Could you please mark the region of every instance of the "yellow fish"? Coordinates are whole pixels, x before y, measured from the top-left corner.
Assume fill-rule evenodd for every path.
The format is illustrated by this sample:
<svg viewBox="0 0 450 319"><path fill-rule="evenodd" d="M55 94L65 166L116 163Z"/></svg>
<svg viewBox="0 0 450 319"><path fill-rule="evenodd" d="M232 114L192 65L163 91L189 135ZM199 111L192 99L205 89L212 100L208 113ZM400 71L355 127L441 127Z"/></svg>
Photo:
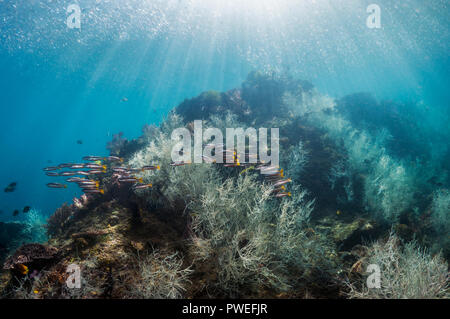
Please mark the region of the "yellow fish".
<svg viewBox="0 0 450 319"><path fill-rule="evenodd" d="M256 166L251 166L245 169L241 172L240 171L240 175L241 175L249 171L254 169L255 167Z"/></svg>

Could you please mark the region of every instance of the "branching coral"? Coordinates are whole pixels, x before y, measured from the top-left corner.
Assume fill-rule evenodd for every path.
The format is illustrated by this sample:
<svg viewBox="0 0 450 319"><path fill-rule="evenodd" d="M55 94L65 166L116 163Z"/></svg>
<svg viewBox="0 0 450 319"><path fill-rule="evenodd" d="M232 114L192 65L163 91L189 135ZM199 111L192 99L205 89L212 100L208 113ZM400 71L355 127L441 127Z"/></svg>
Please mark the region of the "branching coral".
<svg viewBox="0 0 450 319"><path fill-rule="evenodd" d="M381 298L384 299L424 299L449 297L449 278L448 265L442 258L440 254L432 256L425 250L419 247L416 242L411 242L406 244L402 247L398 237L392 233L386 242L376 242L370 247L362 265L362 269L366 269L368 265L377 265L380 269L381 288L368 288L363 280L358 280L355 282L348 282L350 298L377 299Z"/></svg>
<svg viewBox="0 0 450 319"><path fill-rule="evenodd" d="M146 124L142 129L142 134L143 132L142 138L148 142L152 140L159 132L159 128L155 125L150 125Z"/></svg>
<svg viewBox="0 0 450 319"><path fill-rule="evenodd" d="M58 234L61 232L65 225L73 214L73 211L71 207L66 204L64 204L64 205L57 209L53 215L48 218L47 223L47 232L49 236L53 236Z"/></svg>
<svg viewBox="0 0 450 319"><path fill-rule="evenodd" d="M172 161L171 154L173 147L176 142L172 141L171 136L172 131L177 128L183 127L180 117L173 113L164 123L159 131L154 133L154 137L144 149L136 153L130 161L131 166L136 167L155 164L160 165L161 169L156 172L150 171L143 174L144 182L153 184L153 189L157 189L166 197L165 205L171 206L175 205L179 202L183 202L185 207L192 201L197 198L205 192L206 188L210 187L210 183L220 179L212 165L202 164L190 164L179 167L173 167L169 165ZM145 192L141 192L142 195L145 196Z"/></svg>
<svg viewBox="0 0 450 319"><path fill-rule="evenodd" d="M431 192L427 181L437 174L438 168L426 163L396 158L389 154L385 146L392 137L386 129L371 133L363 127L356 129L349 120L339 114L332 99L322 95L313 90L308 93L304 93L302 99L297 99L286 97L285 101L294 112L302 115L313 125L327 132L327 135L345 150L347 158L346 165L342 167L337 163L331 173L330 180L332 187L338 179L346 175L347 183L344 185L348 202L354 199L352 190L351 177L357 174L363 177L363 200L362 204L375 218L392 223L397 222L400 214L408 210L412 210L416 204L415 193Z"/></svg>
<svg viewBox="0 0 450 319"><path fill-rule="evenodd" d="M313 239L307 236L311 233L306 231L310 215L313 209L313 203L305 200L306 192L298 186L292 187L292 197L287 200L273 199L271 186L263 184L250 174L227 178L224 183L215 165L205 164L191 164L174 168L168 165L171 161L171 152L174 142L170 139L171 130L182 126L177 114L172 114L158 132L152 131L153 138L145 149L135 154L130 164L136 167L157 163L161 165L161 171L145 173L145 182L151 182L166 199L165 205L173 206L182 201L184 211L190 212L192 218L191 229L191 242L197 259L208 263L218 263L217 281L211 284L229 296L235 296L243 285L251 289L262 286L284 289L297 283L290 279L289 270L298 272L298 280L312 269L322 268L325 273L333 267L328 254L334 250L318 233ZM224 117L213 116L207 121L205 127L215 127L224 131L226 128L245 127L231 112ZM307 160L307 153L301 142L291 150L293 157L289 169L294 173L300 174ZM148 200L155 200L150 194Z"/></svg>
<svg viewBox="0 0 450 319"><path fill-rule="evenodd" d="M288 157L289 161L288 160L287 173L288 175L297 180L300 180L301 173L304 171L305 167L308 162L309 152L304 146L303 142L301 140L297 145L293 146Z"/></svg>
<svg viewBox="0 0 450 319"><path fill-rule="evenodd" d="M46 233L46 229L45 227L46 223L45 219L41 213L35 209L31 209L27 214L25 218L25 229L22 231L24 235L29 238L31 242L43 243L47 241L48 237Z"/></svg>
<svg viewBox="0 0 450 319"><path fill-rule="evenodd" d="M110 152L123 158L123 163L108 163L107 171L127 171L134 179L127 182L140 181L130 188L116 186L120 184L117 178L99 174L98 179L105 190L105 196L91 196L74 200L74 205L61 207L48 221L48 233L62 253L57 267L33 271L34 281L19 284L16 296L28 297L106 298L115 297L150 298L215 297L277 297L281 291L290 297L312 290L322 296L332 289L333 297L339 295L336 288L337 276L342 274L337 263L350 261L360 254L346 251L369 236L378 236L387 224L378 222L401 223L394 228L421 235L422 230L415 222L420 219L427 228L431 219L435 232L445 237L435 242L443 243L447 237L449 226L448 216L450 197L447 190L435 191L434 186L445 187L449 177L430 164L403 155L402 150L393 153L389 145L395 135L391 130L379 129L384 119L379 116L370 128L365 122L357 123L360 109L370 109L373 104L359 105L360 98L350 97L356 104L348 105L346 113L332 98L320 94L307 84L268 74L253 73L241 88L224 93L209 92L181 104L176 110L185 117L186 121L173 111L160 126L146 125L141 138L129 142L118 133L108 145ZM349 297L355 298L448 297L448 270L439 255L433 257L413 243L402 246L392 234L388 241L373 244L357 262L350 272L352 276L371 264L381 265L383 288L376 290L365 288L360 278L351 277ZM242 128L246 130L249 126L278 127L283 136L279 137L282 173L278 167L268 176L260 175L262 157L256 165L247 165L239 153L234 165L222 165L204 155L206 163L200 164L177 161L171 157L176 141L171 140L174 129L184 128L192 132L201 118L204 130L215 127L224 134L228 128ZM57 291L49 288L53 273L60 284L64 284L65 267L76 259L82 270L82 289L73 291L59 285ZM39 234L40 217L32 212L29 216L27 232ZM364 208L378 220L369 222L364 215L351 223L350 218L362 212ZM142 255L149 244L167 248ZM227 142L210 136L202 140L203 144ZM132 247L140 254L136 260L126 250ZM94 254L100 261L85 257L87 252ZM316 197L318 214L313 216L315 201L311 197ZM98 230L84 226L98 223ZM29 261L25 258L16 256L19 263ZM174 249L184 252L183 259L176 253ZM441 158L445 152L441 149L436 156ZM401 140L391 145L406 145ZM407 212L416 212L415 220ZM244 142L253 141L248 135ZM424 236L419 240L430 243ZM75 211L77 219L70 220ZM361 95L361 104L367 98ZM230 148L224 154L234 153ZM378 114L374 108L370 114ZM30 287L39 293L30 292Z"/></svg>
<svg viewBox="0 0 450 319"><path fill-rule="evenodd" d="M192 272L190 268L183 268L183 261L176 253L164 256L161 252L156 250L144 257L139 258L138 265L139 270L138 273L139 277L136 281L133 291L130 292L132 297L136 298L155 299L175 299L182 298L186 289L185 286L190 282L189 277Z"/></svg>
<svg viewBox="0 0 450 319"><path fill-rule="evenodd" d="M351 172L346 161L340 160L331 167L330 172L328 178L332 190L334 190L340 186L344 188L345 194L345 198L338 195L337 200L341 203L351 203L354 199L354 194L353 177Z"/></svg>
<svg viewBox="0 0 450 319"><path fill-rule="evenodd" d="M365 182L365 200L369 207L382 215L387 221L395 222L400 213L411 207L413 202L414 188L414 176L408 173L404 167L394 162L389 156L385 155L380 158L374 166Z"/></svg>
<svg viewBox="0 0 450 319"><path fill-rule="evenodd" d="M237 115L229 111L225 113L225 116L221 115L212 115L209 119L207 126L208 127L218 128L221 132L226 132L227 127L228 128L243 128L245 129L248 125L245 124L239 121ZM220 140L219 142L216 143L220 143Z"/></svg>
<svg viewBox="0 0 450 319"><path fill-rule="evenodd" d="M335 105L335 101L330 97L319 94L316 89L311 89L311 90L299 92L295 94L291 92L284 92L282 99L283 103L290 111L295 116L301 117L314 116L324 111L329 111L334 109Z"/></svg>
<svg viewBox="0 0 450 319"><path fill-rule="evenodd" d="M263 285L278 289L285 289L294 283L289 281L285 275L288 268L298 273L298 280L312 264L326 269L329 261L324 258L314 259L321 254L325 255L326 248L322 246L323 242L308 238L305 231L312 208L313 203L304 201L305 192L298 189L293 190L293 199L278 201L271 197L272 188L256 181L254 177L248 176L241 177L236 180L229 178L220 186L208 189L200 201L193 204L192 209L193 222L192 227L196 236L201 238L204 247L208 248L217 253L218 263L218 282L214 285L229 295L234 296L243 284L249 289L255 289ZM213 254L203 254L207 256Z"/></svg>
<svg viewBox="0 0 450 319"><path fill-rule="evenodd" d="M448 235L450 231L450 193L447 189L442 189L435 192L433 199L432 208L432 219L433 225L437 232Z"/></svg>
<svg viewBox="0 0 450 319"><path fill-rule="evenodd" d="M449 190L445 189L440 189L434 193L431 209L432 214L431 219L433 227L437 235L438 241L444 249L444 253L447 254L449 253L450 245L450 240L449 236L450 232L450 194Z"/></svg>

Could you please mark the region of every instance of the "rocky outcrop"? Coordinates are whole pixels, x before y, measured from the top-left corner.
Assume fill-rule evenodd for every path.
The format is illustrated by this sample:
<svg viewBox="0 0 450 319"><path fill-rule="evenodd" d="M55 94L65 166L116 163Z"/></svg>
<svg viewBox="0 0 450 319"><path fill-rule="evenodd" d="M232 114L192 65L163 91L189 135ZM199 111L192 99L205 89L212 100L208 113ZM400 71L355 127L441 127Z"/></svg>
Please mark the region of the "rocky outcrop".
<svg viewBox="0 0 450 319"><path fill-rule="evenodd" d="M34 264L35 266L45 264L54 259L58 252L58 251L55 247L47 246L41 244L35 243L22 245L16 252L5 261L3 268L7 270L12 269L19 265L25 265Z"/></svg>

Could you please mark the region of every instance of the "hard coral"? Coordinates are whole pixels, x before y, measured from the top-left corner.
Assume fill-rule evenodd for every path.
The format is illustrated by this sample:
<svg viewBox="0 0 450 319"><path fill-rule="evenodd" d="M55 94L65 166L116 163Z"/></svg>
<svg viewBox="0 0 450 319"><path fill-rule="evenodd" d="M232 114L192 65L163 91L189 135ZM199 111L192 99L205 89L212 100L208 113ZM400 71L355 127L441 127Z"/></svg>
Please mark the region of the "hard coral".
<svg viewBox="0 0 450 319"><path fill-rule="evenodd" d="M13 269L17 266L21 264L39 263L46 262L54 258L57 253L58 253L58 249L54 247L42 245L42 244L33 243L21 246L13 255L8 258L4 264L4 270Z"/></svg>

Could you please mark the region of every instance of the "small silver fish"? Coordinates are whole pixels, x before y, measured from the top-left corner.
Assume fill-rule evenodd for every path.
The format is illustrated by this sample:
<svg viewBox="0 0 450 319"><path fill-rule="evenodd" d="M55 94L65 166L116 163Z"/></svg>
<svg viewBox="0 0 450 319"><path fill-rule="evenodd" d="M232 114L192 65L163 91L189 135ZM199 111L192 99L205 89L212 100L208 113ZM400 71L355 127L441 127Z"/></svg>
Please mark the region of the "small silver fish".
<svg viewBox="0 0 450 319"><path fill-rule="evenodd" d="M240 163L237 163L233 164L225 164L224 167L239 167L242 165Z"/></svg>
<svg viewBox="0 0 450 319"><path fill-rule="evenodd" d="M150 165L149 165L142 167L142 169L143 171L148 170L160 170L160 166L158 165L154 166Z"/></svg>
<svg viewBox="0 0 450 319"><path fill-rule="evenodd" d="M82 159L86 161L101 161L103 158L104 157L96 156L84 156Z"/></svg>
<svg viewBox="0 0 450 319"><path fill-rule="evenodd" d="M120 178L117 180L121 183L143 183L143 179L142 178L126 177L124 178Z"/></svg>
<svg viewBox="0 0 450 319"><path fill-rule="evenodd" d="M223 143L216 143L218 144L213 143L209 143L209 144L204 145L209 148L216 148L225 146L225 144Z"/></svg>
<svg viewBox="0 0 450 319"><path fill-rule="evenodd" d="M77 175L77 172L73 172L65 171L67 172L63 172L59 173L59 176L72 176Z"/></svg>
<svg viewBox="0 0 450 319"><path fill-rule="evenodd" d="M125 172L130 172L130 168L124 167L116 167L112 168L112 171L115 172L120 172L118 173Z"/></svg>
<svg viewBox="0 0 450 319"><path fill-rule="evenodd" d="M106 172L102 170L89 170L91 171L87 171L88 175L93 174L102 174Z"/></svg>
<svg viewBox="0 0 450 319"><path fill-rule="evenodd" d="M102 189L83 189L83 192L87 194L104 194L104 190Z"/></svg>
<svg viewBox="0 0 450 319"><path fill-rule="evenodd" d="M49 186L47 187L54 188L67 188L67 185L58 183L49 183L45 185Z"/></svg>
<svg viewBox="0 0 450 319"><path fill-rule="evenodd" d="M274 184L274 187L276 187L284 185L293 181L289 178L290 179L283 180L278 182Z"/></svg>
<svg viewBox="0 0 450 319"><path fill-rule="evenodd" d="M291 196L291 192L282 192L284 193L279 193L276 195L275 196L276 198L289 197Z"/></svg>
<svg viewBox="0 0 450 319"><path fill-rule="evenodd" d="M46 175L49 176L59 176L59 173L53 172L46 172Z"/></svg>
<svg viewBox="0 0 450 319"><path fill-rule="evenodd" d="M99 182L93 181L85 181L81 182L77 182L77 184L81 187L89 186L93 186L97 187L99 186Z"/></svg>
<svg viewBox="0 0 450 319"><path fill-rule="evenodd" d="M71 169L80 169L85 167L85 164L74 164L69 167Z"/></svg>
<svg viewBox="0 0 450 319"><path fill-rule="evenodd" d="M86 164L85 163L84 168L95 169L105 169L107 168L106 165L92 164L92 163L90 164Z"/></svg>
<svg viewBox="0 0 450 319"><path fill-rule="evenodd" d="M68 168L74 164L70 163L62 163L64 164L60 164L59 163L58 168Z"/></svg>
<svg viewBox="0 0 450 319"><path fill-rule="evenodd" d="M85 185L81 186L81 187L83 191L88 190L97 189L99 188L95 185Z"/></svg>
<svg viewBox="0 0 450 319"><path fill-rule="evenodd" d="M260 170L263 171L268 171L277 170L280 168L277 166L272 165L268 166L260 166L256 168Z"/></svg>
<svg viewBox="0 0 450 319"><path fill-rule="evenodd" d="M89 171L78 171L77 170L76 175L81 175L86 176L90 175Z"/></svg>
<svg viewBox="0 0 450 319"><path fill-rule="evenodd" d="M173 166L175 167L176 166L182 166L187 164L188 163L182 161L180 162L173 162L168 165Z"/></svg>
<svg viewBox="0 0 450 319"><path fill-rule="evenodd" d="M145 189L153 187L152 186L152 184L145 184L143 185L137 185L133 187L135 190L141 189Z"/></svg>
<svg viewBox="0 0 450 319"><path fill-rule="evenodd" d="M216 161L216 160L208 156L204 155L202 155L203 160L207 163L215 163Z"/></svg>
<svg viewBox="0 0 450 319"><path fill-rule="evenodd" d="M103 160L108 161L123 162L123 159L119 157L115 156L107 156L109 157L104 157Z"/></svg>

